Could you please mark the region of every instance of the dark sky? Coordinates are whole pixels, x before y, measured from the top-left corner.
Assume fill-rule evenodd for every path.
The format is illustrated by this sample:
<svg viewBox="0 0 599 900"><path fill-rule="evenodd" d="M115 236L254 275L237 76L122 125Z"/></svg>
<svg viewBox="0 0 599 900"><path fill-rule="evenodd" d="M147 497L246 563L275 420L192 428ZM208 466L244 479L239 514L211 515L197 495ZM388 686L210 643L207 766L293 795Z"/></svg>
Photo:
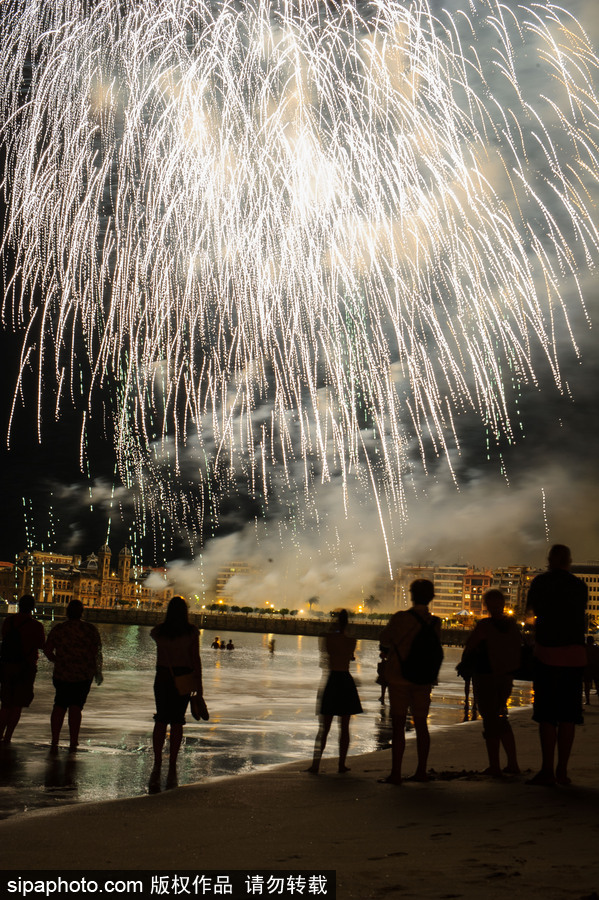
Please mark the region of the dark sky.
<svg viewBox="0 0 599 900"><path fill-rule="evenodd" d="M599 496L597 472L599 453L599 422L597 400L599 357L595 330L588 325L571 283L564 291L573 332L582 354L577 360L565 329L561 326L560 360L566 390L561 394L538 350L533 360L539 383L523 385L517 408L511 408L517 440L490 447L488 460L484 430L475 415L464 415L455 419L462 452L451 456L458 485L450 478L444 460L433 461L426 478L417 459L407 489L408 522L396 530L393 561L473 562L477 564L542 564L549 542L562 541L572 544L576 562L599 558ZM63 401L58 421L54 414L55 398L52 390L42 397L43 426L41 444L37 434L37 388L35 371L29 371L23 386L24 403L18 399L11 429L10 450L2 441L0 455L3 478L3 506L0 559L10 559L27 545L87 554L105 541L110 521L110 543L117 552L135 530L147 563L190 556L186 535L178 534L176 525L147 519L145 536L140 534L140 514L135 492L124 489L115 468L110 384L96 399L88 425L83 473L81 469L81 420L85 405L77 399L78 409ZM23 337L8 325L0 334L0 357L3 362L3 392L0 413L0 434L7 435ZM238 533L244 538L233 550L244 548L257 509L244 492L235 490L222 502L220 526L205 528L218 539ZM350 511L344 525L339 498L322 488L322 507L343 538L344 529L359 525L365 535L380 534L372 508ZM591 320L597 322L599 285L595 272L581 272L581 282ZM593 5L579 3L577 12L593 25ZM305 535L304 546L320 548L323 539ZM283 507L272 504L270 516L283 516ZM271 553L270 541L263 541L262 556Z"/></svg>

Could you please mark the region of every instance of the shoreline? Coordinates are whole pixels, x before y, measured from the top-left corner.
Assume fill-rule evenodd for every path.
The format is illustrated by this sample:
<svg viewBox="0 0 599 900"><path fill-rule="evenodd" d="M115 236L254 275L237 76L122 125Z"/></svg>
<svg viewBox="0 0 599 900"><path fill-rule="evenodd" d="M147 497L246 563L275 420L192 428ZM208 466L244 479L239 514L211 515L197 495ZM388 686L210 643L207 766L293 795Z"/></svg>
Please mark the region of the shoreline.
<svg viewBox="0 0 599 900"><path fill-rule="evenodd" d="M331 619L324 616L317 618L305 616L260 616L226 612L198 612L190 609L189 619L201 630L242 634L248 633L320 637L331 628ZM93 607L85 607L83 618L94 624L153 627L164 620L164 610ZM351 635L358 640L378 641L380 633L394 612L390 612L379 622L350 620ZM463 647L472 628L441 628L441 639L444 647ZM36 608L36 616L40 621L52 623L66 619L66 606L52 606L44 604Z"/></svg>
<svg viewBox="0 0 599 900"><path fill-rule="evenodd" d="M30 811L0 822L4 870L163 870L167 872L216 869L336 870L339 900L375 900L389 895L405 898L471 898L544 897L567 900L597 897L599 870L595 845L599 826L596 812L599 799L599 706L596 696L585 710L585 725L578 728L571 761L571 787L538 788L524 783L539 768L540 754L536 726L527 707L510 712L523 775L496 780L479 774L487 765L480 720L432 732L430 764L437 778L429 784L404 783L400 788L376 782L389 772L390 750L350 756L351 773L336 775L335 743L329 745L318 777L302 771L309 763L292 763L258 772L190 785L156 795L75 805L59 809ZM404 774L414 771L415 741L407 739Z"/></svg>

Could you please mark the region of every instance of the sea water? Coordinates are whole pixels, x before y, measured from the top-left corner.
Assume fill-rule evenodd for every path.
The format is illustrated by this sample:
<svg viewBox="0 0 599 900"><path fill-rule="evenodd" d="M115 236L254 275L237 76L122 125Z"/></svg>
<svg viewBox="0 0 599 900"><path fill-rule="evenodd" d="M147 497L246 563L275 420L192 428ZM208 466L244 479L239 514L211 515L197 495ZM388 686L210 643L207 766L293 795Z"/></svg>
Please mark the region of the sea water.
<svg viewBox="0 0 599 900"><path fill-rule="evenodd" d="M154 711L153 682L156 649L147 626L100 625L104 654L104 684L93 685L84 710L78 754L68 754L68 724L64 723L59 755L49 755L50 715L54 693L51 680L52 667L45 658L40 659L32 707L24 711L11 745L0 750L0 818L31 809L83 801L130 797L146 793L152 762L151 737ZM251 772L263 767L298 761L298 765L311 758L317 728L316 697L322 674L318 639L314 637L226 632L218 636L234 640L234 651L210 649L217 632L205 630L201 635L204 694L210 713L210 722L195 722L188 714L178 766L180 785ZM390 747L391 732L389 708L379 702L380 688L375 682L379 648L376 641L359 641L352 670L365 712L352 718L350 755ZM462 650L447 647L438 685L434 690L429 723L432 729L462 722L464 685L454 671ZM518 706L530 704L530 684L516 683L511 705ZM324 758L336 756L337 733L334 725ZM269 640L275 640L274 653L269 652Z"/></svg>

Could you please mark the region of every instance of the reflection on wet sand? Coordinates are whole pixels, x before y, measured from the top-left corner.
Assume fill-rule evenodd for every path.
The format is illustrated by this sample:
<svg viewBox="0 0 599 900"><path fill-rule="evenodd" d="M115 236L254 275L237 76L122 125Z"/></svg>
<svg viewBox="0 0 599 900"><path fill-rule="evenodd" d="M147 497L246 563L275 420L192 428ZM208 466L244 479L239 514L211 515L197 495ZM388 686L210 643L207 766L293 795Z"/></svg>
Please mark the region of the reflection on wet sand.
<svg viewBox="0 0 599 900"><path fill-rule="evenodd" d="M12 745L0 747L0 818L37 808L147 794L152 763L151 738L154 711L153 684L155 650L147 627L100 626L105 653L104 684L92 687L85 711L78 753L69 755L66 740L55 756L49 755L51 709L54 694L49 663L41 660L32 706L24 712ZM195 722L188 716L179 763L179 785L250 772L257 768L311 759L314 741L316 693L321 674L317 639L277 635L275 654L268 653L268 635L246 634L236 636L234 654L210 651L214 631L202 634L203 689L211 712L210 722ZM390 740L388 705L379 703L380 689L376 682L378 643L362 641L357 645L355 676L365 713L352 720L350 755L388 748ZM461 651L448 647L439 685L434 691L430 722L432 728L460 722L463 716L463 683L454 672ZM530 703L530 686L518 685L513 705Z"/></svg>

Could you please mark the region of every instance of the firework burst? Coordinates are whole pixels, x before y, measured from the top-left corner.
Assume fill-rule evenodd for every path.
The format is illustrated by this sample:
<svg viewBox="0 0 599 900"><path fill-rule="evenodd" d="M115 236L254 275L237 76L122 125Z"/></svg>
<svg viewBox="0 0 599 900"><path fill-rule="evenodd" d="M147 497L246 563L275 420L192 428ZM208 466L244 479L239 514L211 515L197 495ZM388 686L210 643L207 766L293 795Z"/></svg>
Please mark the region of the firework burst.
<svg viewBox="0 0 599 900"><path fill-rule="evenodd" d="M168 510L197 542L228 493L243 490L263 513L286 494L311 496L315 482L338 478L345 496L355 482L374 495L383 522L401 523L411 470L434 455L452 462L459 450L459 416L475 412L498 445L513 438L513 401L542 364L564 392L557 347L565 335L576 344L563 295L595 261L599 244L594 196L599 175L597 57L577 20L549 2L510 10L494 0L472 0L463 11L435 15L426 1L371 3L204 2L196 0L93 1L11 0L3 14L0 38L0 116L6 155L4 249L6 276L3 316L24 330L21 373L14 400L21 403L24 372L37 371L40 436L43 406L52 392L58 416L63 404L84 398L83 435L98 396L109 394L121 478L141 489L141 507ZM532 98L521 86L520 68L539 64L539 89Z"/></svg>

